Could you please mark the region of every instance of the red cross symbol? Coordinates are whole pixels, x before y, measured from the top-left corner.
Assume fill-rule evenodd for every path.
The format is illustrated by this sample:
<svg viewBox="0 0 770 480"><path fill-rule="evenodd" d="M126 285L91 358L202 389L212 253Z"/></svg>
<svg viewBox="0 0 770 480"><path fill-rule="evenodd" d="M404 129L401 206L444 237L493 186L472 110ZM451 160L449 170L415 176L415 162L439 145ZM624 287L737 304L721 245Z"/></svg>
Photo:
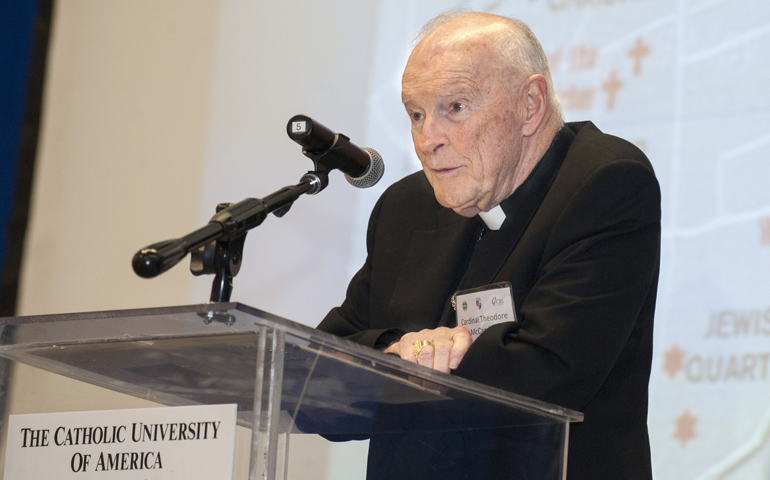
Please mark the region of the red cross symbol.
<svg viewBox="0 0 770 480"><path fill-rule="evenodd" d="M633 71L635 76L640 76L642 72L642 62L644 58L650 54L651 50L649 46L643 42L642 38L638 37L635 44L632 48L628 50L628 55L633 59L634 63L634 67Z"/></svg>
<svg viewBox="0 0 770 480"><path fill-rule="evenodd" d="M607 95L607 106L608 110L613 110L615 106L617 95L619 91L624 85L617 75L616 71L613 70L610 74L610 77L606 80L602 86L603 89Z"/></svg>

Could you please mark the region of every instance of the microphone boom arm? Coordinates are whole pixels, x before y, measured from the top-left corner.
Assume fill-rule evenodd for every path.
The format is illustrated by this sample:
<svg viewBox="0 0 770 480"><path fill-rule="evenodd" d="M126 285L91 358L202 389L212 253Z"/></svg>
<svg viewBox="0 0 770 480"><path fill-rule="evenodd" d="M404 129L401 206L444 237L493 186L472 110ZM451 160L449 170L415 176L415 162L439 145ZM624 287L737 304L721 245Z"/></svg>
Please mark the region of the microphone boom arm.
<svg viewBox="0 0 770 480"><path fill-rule="evenodd" d="M167 240L150 245L138 251L132 259L132 265L136 274L144 278L152 278L168 270L177 264L189 253L193 254L190 269L194 275L216 274L211 296L211 302L228 302L232 288L232 278L238 273L241 263L243 245L247 231L258 226L272 213L281 218L288 211L296 199L303 194L316 194L328 185L328 171L309 171L302 177L300 183L285 187L262 198L249 198L234 204L219 204L216 212L207 225L177 239Z"/></svg>

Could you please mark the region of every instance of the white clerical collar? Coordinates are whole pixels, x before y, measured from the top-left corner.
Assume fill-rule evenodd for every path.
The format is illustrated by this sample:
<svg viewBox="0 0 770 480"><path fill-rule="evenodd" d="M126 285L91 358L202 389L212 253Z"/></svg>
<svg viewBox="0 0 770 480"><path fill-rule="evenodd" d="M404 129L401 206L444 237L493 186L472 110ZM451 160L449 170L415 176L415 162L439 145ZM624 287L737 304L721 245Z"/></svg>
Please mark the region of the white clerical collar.
<svg viewBox="0 0 770 480"><path fill-rule="evenodd" d="M501 206L497 205L488 212L483 212L483 211L478 214L488 229L495 231L500 229L502 225L506 218L506 215Z"/></svg>

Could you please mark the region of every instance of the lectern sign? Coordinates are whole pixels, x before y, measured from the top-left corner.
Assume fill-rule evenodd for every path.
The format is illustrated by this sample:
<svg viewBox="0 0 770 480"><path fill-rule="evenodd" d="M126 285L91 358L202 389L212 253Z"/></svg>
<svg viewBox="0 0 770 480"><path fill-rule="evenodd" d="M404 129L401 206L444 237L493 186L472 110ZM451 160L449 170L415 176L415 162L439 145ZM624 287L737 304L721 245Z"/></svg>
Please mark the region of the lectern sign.
<svg viewBox="0 0 770 480"><path fill-rule="evenodd" d="M38 480L44 478L69 479L206 480L214 478L229 479L232 475L236 413L237 405L174 407L122 410L14 415L9 417L5 472L3 478L18 480Z"/></svg>

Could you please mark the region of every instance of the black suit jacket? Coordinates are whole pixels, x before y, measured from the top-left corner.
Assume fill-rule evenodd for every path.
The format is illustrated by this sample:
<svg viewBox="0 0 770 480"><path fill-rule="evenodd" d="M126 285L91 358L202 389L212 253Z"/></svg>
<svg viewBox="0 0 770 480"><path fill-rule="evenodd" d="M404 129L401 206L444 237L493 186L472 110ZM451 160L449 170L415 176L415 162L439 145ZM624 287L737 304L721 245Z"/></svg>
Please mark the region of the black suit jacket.
<svg viewBox="0 0 770 480"><path fill-rule="evenodd" d="M455 314L448 300L455 290L508 280L512 285L518 322L493 325L472 344L455 374L486 384L584 412L585 421L570 428L568 479L651 478L649 443L646 423L654 309L660 256L660 190L651 165L642 152L624 140L604 134L589 122L565 125L528 179L502 205L508 216L500 231L486 232L476 246L480 225L479 220L464 218L438 204L422 171L391 186L381 197L372 214L367 238L368 256L365 264L352 280L344 303L330 312L318 328L374 347L382 334L396 329L411 331L455 324Z"/></svg>

